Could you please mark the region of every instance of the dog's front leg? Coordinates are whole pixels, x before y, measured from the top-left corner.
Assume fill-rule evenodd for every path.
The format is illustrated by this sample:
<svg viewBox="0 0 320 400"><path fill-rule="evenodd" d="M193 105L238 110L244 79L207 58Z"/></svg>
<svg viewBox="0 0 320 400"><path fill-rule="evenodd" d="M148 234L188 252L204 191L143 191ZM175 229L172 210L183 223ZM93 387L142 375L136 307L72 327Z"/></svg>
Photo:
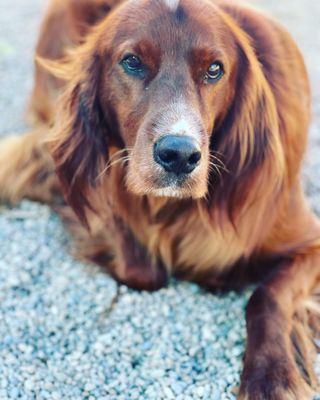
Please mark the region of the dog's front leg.
<svg viewBox="0 0 320 400"><path fill-rule="evenodd" d="M311 400L312 374L311 350L304 340L292 341L294 333L294 315L320 281L320 239L313 246L302 250L277 271L273 272L272 277L258 288L250 299L247 309L247 333L248 337L239 400ZM301 338L306 338L307 332L303 332ZM299 358L298 363L296 357L298 353Z"/></svg>
<svg viewBox="0 0 320 400"><path fill-rule="evenodd" d="M155 256L151 256L141 243L138 240L127 225L119 218L115 217L114 220L114 242L115 256L113 265L110 271L112 275L117 281L126 285L131 288L151 291L159 289L167 284L168 276L167 269L159 258Z"/></svg>

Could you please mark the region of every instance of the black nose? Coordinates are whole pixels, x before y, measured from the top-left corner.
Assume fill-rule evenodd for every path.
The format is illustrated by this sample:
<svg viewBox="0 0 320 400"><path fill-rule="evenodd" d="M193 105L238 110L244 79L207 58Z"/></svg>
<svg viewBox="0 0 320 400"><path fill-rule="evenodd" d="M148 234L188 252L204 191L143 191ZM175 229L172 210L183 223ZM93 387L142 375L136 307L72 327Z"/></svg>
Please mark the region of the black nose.
<svg viewBox="0 0 320 400"><path fill-rule="evenodd" d="M168 172L172 172L178 175L191 173L199 163L201 157L201 153L198 148L193 138L188 136L174 135L168 135L159 139L154 146L154 159L159 164Z"/></svg>

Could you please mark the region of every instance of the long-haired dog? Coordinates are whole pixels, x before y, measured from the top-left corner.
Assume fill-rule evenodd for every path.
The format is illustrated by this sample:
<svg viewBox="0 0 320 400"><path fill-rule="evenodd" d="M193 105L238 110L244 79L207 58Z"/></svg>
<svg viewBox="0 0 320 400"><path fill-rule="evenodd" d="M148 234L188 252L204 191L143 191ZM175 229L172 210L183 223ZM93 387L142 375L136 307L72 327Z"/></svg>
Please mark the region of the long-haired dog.
<svg viewBox="0 0 320 400"><path fill-rule="evenodd" d="M310 95L307 75L302 57L290 35L273 20L251 9L225 1L203 0L113 0L53 0L42 26L37 49L38 59L30 112L38 123L36 129L25 136L6 139L0 144L0 192L2 199L12 202L27 197L55 204L57 197L63 192L66 203L63 212L79 242L79 250L90 259L105 265L117 280L134 288L152 290L163 287L171 275L197 282L210 289L242 285L247 281L258 280L259 284L247 307L247 344L239 399L262 400L309 399L315 383L312 371L311 343L308 338L311 319L310 299L320 282L320 224L307 205L301 189L300 176L301 162L305 151L310 114Z"/></svg>

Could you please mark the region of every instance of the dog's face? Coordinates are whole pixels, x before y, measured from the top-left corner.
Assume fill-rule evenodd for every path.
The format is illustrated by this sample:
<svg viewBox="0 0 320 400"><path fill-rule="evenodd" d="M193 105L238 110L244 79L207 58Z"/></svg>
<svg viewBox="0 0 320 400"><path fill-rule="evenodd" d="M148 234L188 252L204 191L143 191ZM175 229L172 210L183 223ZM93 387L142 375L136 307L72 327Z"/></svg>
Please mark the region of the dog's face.
<svg viewBox="0 0 320 400"><path fill-rule="evenodd" d="M124 2L107 16L88 37L87 42L73 53L58 75L67 80L66 88L60 102L60 110L57 115L51 150L67 200L79 216L84 219L84 208L90 204L90 191L97 186L97 177L104 176L117 162L115 148L126 160L125 187L134 194L183 198L207 198L210 207L216 204L229 210L239 209L249 191L252 177L256 177L260 167L272 153L277 160L282 160L275 101L265 77L271 65L262 70L261 63L247 35L230 17L225 9L208 1L186 0L130 0ZM283 167L274 162L273 169Z"/></svg>
<svg viewBox="0 0 320 400"><path fill-rule="evenodd" d="M200 198L206 194L210 162L209 143L214 126L222 116L232 94L232 84L236 53L234 42L217 10L212 4L204 2L200 5L188 0L159 0L149 1L139 0L126 4L109 17L104 31L100 33L100 51L103 56L103 77L100 88L100 101L104 113L115 116L121 137L128 150L129 158L126 183L129 190L137 194L148 194L159 196Z"/></svg>

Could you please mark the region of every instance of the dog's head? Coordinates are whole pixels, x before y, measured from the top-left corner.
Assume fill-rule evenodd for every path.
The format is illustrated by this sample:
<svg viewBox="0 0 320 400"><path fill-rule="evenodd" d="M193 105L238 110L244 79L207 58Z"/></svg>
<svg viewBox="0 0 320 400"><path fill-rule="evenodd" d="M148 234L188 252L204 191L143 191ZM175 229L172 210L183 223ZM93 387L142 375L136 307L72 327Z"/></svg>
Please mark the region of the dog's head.
<svg viewBox="0 0 320 400"><path fill-rule="evenodd" d="M52 152L57 165L57 170L70 204L83 219L85 206L89 205L88 188L100 183L96 180L108 164L112 167L117 161L117 155L109 155L110 148L119 148L126 162L126 188L134 194L183 198L202 198L216 189L211 178L217 173L225 173L223 193L231 192L232 181L239 178L240 174L256 168L263 162L277 130L275 104L253 49L246 35L221 8L208 1L184 0L130 0L123 3L109 14L90 34L85 44L72 53L61 74L68 80L63 96L55 127L56 134Z"/></svg>

